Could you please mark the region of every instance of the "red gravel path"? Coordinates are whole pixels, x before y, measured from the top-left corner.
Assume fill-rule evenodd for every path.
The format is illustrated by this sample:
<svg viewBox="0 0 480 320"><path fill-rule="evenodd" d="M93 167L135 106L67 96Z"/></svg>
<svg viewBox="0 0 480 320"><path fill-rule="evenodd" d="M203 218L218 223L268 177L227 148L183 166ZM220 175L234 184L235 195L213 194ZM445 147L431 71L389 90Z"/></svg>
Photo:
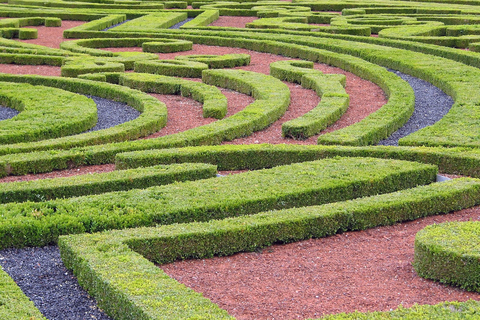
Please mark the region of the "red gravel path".
<svg viewBox="0 0 480 320"><path fill-rule="evenodd" d="M170 275L200 292L239 319L301 319L339 312L389 310L401 304L408 307L414 303L431 304L446 301L473 299L479 300L480 296L419 278L411 268L414 234L426 225L451 220L480 220L480 206L453 214L427 218L411 222L359 232L352 232L326 238L270 247L258 253L242 253L229 257L178 262L161 267ZM378 87L347 72L317 63L314 67L327 73L343 73L347 75L347 91L350 95L351 103L349 110L330 130L337 129L355 122L381 106L386 101L382 91ZM292 94L292 104L284 117L262 132L228 143L315 143L316 137L301 142L282 138L280 134L281 123L305 113L318 103L318 97L311 91L289 84ZM181 131L212 121L201 117L201 105L191 100L176 96L162 96L154 95L166 103L169 109L169 124L153 137ZM195 45L193 51L168 55L159 55L162 59L171 58L179 54L221 54L235 52L244 52L252 55L252 65L244 68L268 74L268 63L287 58L240 49ZM63 176L113 170L114 165L103 165L54 172L46 174L2 178L1 182ZM62 41L61 34L66 26L71 27L81 23L63 21L63 28L51 28L39 27L39 39L24 41L55 47ZM60 75L60 67L0 65L0 72L25 74ZM253 100L248 96L224 90L229 102L229 114L235 113ZM255 18L223 17L212 25L228 25L240 27ZM129 47L129 51L141 50Z"/></svg>

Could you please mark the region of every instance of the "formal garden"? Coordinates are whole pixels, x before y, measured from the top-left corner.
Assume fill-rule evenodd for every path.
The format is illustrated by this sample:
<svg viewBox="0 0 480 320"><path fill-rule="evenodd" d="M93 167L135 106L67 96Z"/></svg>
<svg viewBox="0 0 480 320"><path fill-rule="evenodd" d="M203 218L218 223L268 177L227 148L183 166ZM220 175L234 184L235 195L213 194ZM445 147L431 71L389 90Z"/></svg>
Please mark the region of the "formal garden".
<svg viewBox="0 0 480 320"><path fill-rule="evenodd" d="M0 4L0 319L480 319L480 48L480 2L473 0L421 0L417 1L359 0L207 0L189 1L87 0L9 0ZM78 311L64 311L74 305Z"/></svg>

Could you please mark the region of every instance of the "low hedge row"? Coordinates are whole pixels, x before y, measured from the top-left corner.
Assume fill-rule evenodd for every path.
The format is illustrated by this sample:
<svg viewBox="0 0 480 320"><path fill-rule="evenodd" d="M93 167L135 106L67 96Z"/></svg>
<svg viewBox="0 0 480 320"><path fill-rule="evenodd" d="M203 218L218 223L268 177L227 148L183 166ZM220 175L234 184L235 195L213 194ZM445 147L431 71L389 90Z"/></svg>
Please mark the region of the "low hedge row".
<svg viewBox="0 0 480 320"><path fill-rule="evenodd" d="M203 26L207 26L218 19L219 17L219 11L217 10L204 10L201 14L197 15L193 20L189 21L181 26L180 29L195 28Z"/></svg>
<svg viewBox="0 0 480 320"><path fill-rule="evenodd" d="M78 32L91 31L100 31L125 21L127 18L125 14L110 14L98 19L98 18L75 27L69 29L64 31L64 38L73 38L67 35ZM64 44L62 42L61 46Z"/></svg>
<svg viewBox="0 0 480 320"><path fill-rule="evenodd" d="M0 81L5 81L11 83L28 83L32 85L40 85L57 88L76 93L91 95L113 100L123 102L143 113L139 117L134 120L124 123L108 129L80 134L73 136L47 140L31 143L23 143L0 146L0 154L13 154L38 150L61 149L68 149L74 147L135 139L142 137L157 131L166 125L167 110L165 105L157 99L150 96L139 91L106 83L101 83L78 79L71 79L56 77L52 77L21 75L0 74Z"/></svg>
<svg viewBox="0 0 480 320"><path fill-rule="evenodd" d="M168 53L192 50L193 45L191 41L166 39L164 40L158 40L146 42L142 43L142 49L144 52L159 53Z"/></svg>
<svg viewBox="0 0 480 320"><path fill-rule="evenodd" d="M470 291L480 291L480 254L478 244L478 240L480 236L480 221L457 222L459 221L430 225L418 232L415 238L415 253L413 265L418 275L425 278L439 281L443 283L455 285Z"/></svg>
<svg viewBox="0 0 480 320"><path fill-rule="evenodd" d="M208 65L204 63L192 61L184 60L152 60L148 61L140 61L136 62L134 67L134 71L140 73L148 73L169 76L173 76L191 78L198 78L202 77L202 72L208 69Z"/></svg>
<svg viewBox="0 0 480 320"><path fill-rule="evenodd" d="M33 6L33 7L41 5L43 7L55 8L86 9L116 9L120 10L131 9L158 10L164 9L164 4L157 2L147 2L145 3L133 1L129 2L123 2L126 4L122 4L122 1L113 4L109 3L94 3L78 1L49 0L42 1L33 0L9 0L9 4L12 5L24 7L27 6Z"/></svg>
<svg viewBox="0 0 480 320"><path fill-rule="evenodd" d="M374 194L391 192L430 183L435 180L437 170L435 166L396 160L387 160L368 158L332 158L251 172L219 178L185 182L139 190L134 190L35 203L31 202L0 204L0 244L1 248L29 246L42 246L57 241L59 235L63 234L80 233L122 228L207 220L257 213L261 211L326 203L366 196Z"/></svg>
<svg viewBox="0 0 480 320"><path fill-rule="evenodd" d="M319 319L326 320L388 320L401 319L406 320L427 319L450 320L473 319L477 318L480 313L480 304L476 301L470 300L465 302L445 302L434 305L418 305L416 304L409 308L405 308L400 305L397 309L391 311L381 312L369 312L365 313L357 312L347 314L343 313L324 317Z"/></svg>
<svg viewBox="0 0 480 320"><path fill-rule="evenodd" d="M248 66L250 63L250 55L246 54L235 54L213 55L202 55L183 55L174 57L177 60L183 60L199 62L207 64L210 69L216 69L231 68L243 66Z"/></svg>
<svg viewBox="0 0 480 320"><path fill-rule="evenodd" d="M36 141L61 137L83 132L95 126L97 119L97 108L94 101L82 95L76 94L56 88L41 86L34 86L24 83L20 84L8 82L0 82L0 105L12 108L21 112L18 115L10 119L4 120L0 122L0 144L9 144L14 143Z"/></svg>
<svg viewBox="0 0 480 320"><path fill-rule="evenodd" d="M12 150L18 152L25 151L18 148L5 149L6 153L13 153L0 157L0 176L11 174L16 175L25 174L29 172L46 172L56 169L64 169L69 167L90 164L114 163L115 154L128 151L169 148L193 145L207 145L218 144L223 141L249 135L253 132L264 128L279 118L285 111L289 104L290 92L287 86L277 79L263 74L239 70L204 70L204 82L217 86L224 87L251 95L257 100L243 110L230 117L199 127L182 132L159 138L106 144L97 146L78 148L64 151L56 150L25 153L20 158ZM65 146L57 144L55 148L59 149Z"/></svg>
<svg viewBox="0 0 480 320"><path fill-rule="evenodd" d="M192 42L190 41L164 38L154 38L156 39L141 37L139 38L96 38L65 41L60 44L61 48L72 52L83 53L93 56L101 56L110 57L121 56L121 53L117 53L100 49L98 48L127 47L142 47L143 51L148 52L173 52L190 50L192 47ZM160 48L160 51L147 51L146 48ZM156 45L145 45L145 43L159 43ZM162 46L158 44L164 44Z"/></svg>
<svg viewBox="0 0 480 320"><path fill-rule="evenodd" d="M141 61L158 60L158 56L152 53L121 52L112 57L80 57L66 58L61 68L61 75L65 77L77 77L82 74L105 72L123 72L126 70L134 70L134 64Z"/></svg>
<svg viewBox="0 0 480 320"><path fill-rule="evenodd" d="M74 235L60 237L59 246L64 263L78 278L79 282L98 302L100 307L113 317L120 319L139 319L139 314L145 319L213 318L220 319L232 318L217 306L169 277L149 260L158 263L191 258L206 258L216 255L229 255L243 251L250 251L277 243L297 241L314 237L322 237L349 230L359 230L456 210L480 203L480 185L478 180L456 179L443 183L437 183L398 192L319 206L265 212L253 215L199 223L193 223L152 228L141 228L92 234Z"/></svg>
<svg viewBox="0 0 480 320"><path fill-rule="evenodd" d="M154 32L160 29L166 29L174 25L187 19L188 16L186 12L163 11L165 12L153 12L149 14L133 19L111 29L113 33L114 32L130 31L147 32Z"/></svg>
<svg viewBox="0 0 480 320"><path fill-rule="evenodd" d="M144 92L163 94L181 94L182 96L191 98L203 104L203 118L213 117L217 119L221 119L225 117L227 113L228 102L226 98L218 88L202 83L185 80L180 78L138 73L134 73L130 74L126 73L121 75L119 81L121 85L140 90Z"/></svg>
<svg viewBox="0 0 480 320"><path fill-rule="evenodd" d="M480 178L480 149L415 147L402 147L382 146L360 147L292 145L253 144L251 145L232 145L210 146L190 147L120 153L116 155L115 162L118 169L122 169L173 163L194 162L210 163L218 166L219 170L242 170L246 169L253 170L274 167L274 166L338 156L357 157L368 157L387 158L413 161L437 165L441 172L466 175Z"/></svg>
<svg viewBox="0 0 480 320"><path fill-rule="evenodd" d="M215 177L217 173L216 166L212 165L198 164L188 164L160 165L152 167L124 170L119 170L111 172L90 174L77 176L7 183L3 185L0 191L0 203L19 202L31 201L36 202L45 201L60 198L76 197L81 196L134 189L141 189L153 186L169 184L178 181L184 181L204 179L208 178Z"/></svg>
<svg viewBox="0 0 480 320"><path fill-rule="evenodd" d="M29 319L30 320L47 320L42 314L22 291L15 282L0 266L0 316L2 319L19 320Z"/></svg>
<svg viewBox="0 0 480 320"><path fill-rule="evenodd" d="M480 75L479 70L463 63L472 64L479 62L473 56L477 53L452 52L448 50L399 42L355 38L343 35L334 35L322 37L312 37L295 35L268 33L222 32L197 31L194 36L193 31L185 30L181 37L198 43L240 47L260 51L284 55L313 61L326 62L352 72L378 84L389 94L389 90L385 87L387 82L396 89L394 100L391 96L388 105L397 107L397 111L386 112L389 108L368 118L371 125L363 126L366 122L345 129L360 132L372 128L375 123L386 123L382 115L383 111L395 119L385 128L377 128L377 136L389 136L386 132L393 132L398 128L399 118L405 121L413 107L413 92L407 84L386 74L377 66L369 66L365 60L421 78L435 85L454 98L456 102L445 117L434 125L420 130L400 140L402 145L455 146L475 147L479 145L475 129L478 125L477 104L479 88L477 80ZM332 142L336 138L344 140L340 135L343 131L339 130L330 143L368 143L362 141L352 142L348 138L344 141ZM429 52L427 54L390 47L389 45ZM431 55L431 54L445 55L450 58L459 57L461 62ZM371 136L363 141L374 140ZM361 62L354 58L366 59ZM398 111L403 113L395 118ZM331 141L319 141L324 144Z"/></svg>
<svg viewBox="0 0 480 320"><path fill-rule="evenodd" d="M294 82L301 83L302 87L315 90L317 95L321 97L320 103L313 109L307 113L299 117L282 124L282 136L297 139L305 139L318 133L338 120L347 109L349 105L349 97L344 88L346 81L345 75L333 74L325 75L321 72L313 69L313 63L307 61L285 60L270 64L270 75L286 81L292 80Z"/></svg>
<svg viewBox="0 0 480 320"><path fill-rule="evenodd" d="M345 76L340 74L336 75L329 74L325 75L319 75L307 74L302 77L302 87L312 89L316 91L318 95L321 95L321 101L315 108L302 116L282 124L282 136L292 137L296 139L304 139L314 135L336 122L345 112L349 106L349 97L341 82L345 83Z"/></svg>

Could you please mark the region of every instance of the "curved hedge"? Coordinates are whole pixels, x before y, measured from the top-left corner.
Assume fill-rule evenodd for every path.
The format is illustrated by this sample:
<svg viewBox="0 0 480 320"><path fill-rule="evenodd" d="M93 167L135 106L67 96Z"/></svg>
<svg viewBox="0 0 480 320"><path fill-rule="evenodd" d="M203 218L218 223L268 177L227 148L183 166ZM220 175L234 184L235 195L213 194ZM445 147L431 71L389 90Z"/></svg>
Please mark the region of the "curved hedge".
<svg viewBox="0 0 480 320"><path fill-rule="evenodd" d="M4 82L0 82L0 105L10 107L21 112L14 117L0 122L0 144L6 144L44 140L80 133L94 127L97 122L97 109L94 101L84 96L65 91L60 89L42 86L33 86L29 84L23 84Z"/></svg>
<svg viewBox="0 0 480 320"><path fill-rule="evenodd" d="M179 284L151 262L162 263L178 259L207 258L216 255L229 255L243 251L251 251L276 243L292 242L313 237L322 237L348 230L358 230L417 218L421 216L443 213L478 204L480 197L478 180L455 180L433 184L393 193L319 206L264 212L253 215L199 223L194 223L148 228L144 228L60 237L59 244L63 260L95 298L101 307L114 316L124 319L138 319L139 313L147 319L159 319L163 317L172 319L189 318L231 319L229 315L217 306L185 286ZM356 313L351 317L339 315L337 319L379 319L374 316ZM424 307L426 315L438 313L440 307ZM462 307L479 308L477 301L463 304L453 304ZM401 308L391 314L408 315L409 311ZM449 308L440 314L447 316L453 314ZM389 316L381 313L378 318L384 319ZM163 302L167 296L168 303Z"/></svg>
<svg viewBox="0 0 480 320"><path fill-rule="evenodd" d="M147 92L163 94L180 94L185 97L189 97L203 104L203 117L207 118L212 117L217 119L221 119L225 117L227 113L227 99L218 88L201 83L177 78L158 75L136 73L131 74L124 74L120 76L119 83L125 86Z"/></svg>
<svg viewBox="0 0 480 320"><path fill-rule="evenodd" d="M415 255L413 264L416 272L422 277L439 281L443 283L455 285L470 291L480 291L480 250L478 240L480 236L480 222L476 221L470 221L468 222L450 222L430 225L418 232L415 238Z"/></svg>
<svg viewBox="0 0 480 320"><path fill-rule="evenodd" d="M13 154L25 152L30 152L38 150L61 149L68 149L74 147L114 142L135 139L156 132L166 124L167 113L166 106L158 100L139 91L106 83L102 83L79 79L69 79L65 78L37 76L0 74L0 81L15 83L28 83L34 85L39 85L62 89L71 92L91 95L123 102L143 113L139 117L134 120L124 123L108 129L80 134L69 137L45 140L33 143L25 143L11 144L0 146L0 154Z"/></svg>

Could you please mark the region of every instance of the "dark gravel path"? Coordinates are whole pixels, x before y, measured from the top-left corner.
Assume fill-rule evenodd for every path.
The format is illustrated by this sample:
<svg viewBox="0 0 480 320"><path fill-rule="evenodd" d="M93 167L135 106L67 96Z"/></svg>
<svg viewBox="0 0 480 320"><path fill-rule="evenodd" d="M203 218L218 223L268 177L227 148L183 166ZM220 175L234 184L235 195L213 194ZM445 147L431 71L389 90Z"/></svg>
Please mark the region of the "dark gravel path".
<svg viewBox="0 0 480 320"><path fill-rule="evenodd" d="M78 284L76 279L70 271L66 269L60 257L58 247L54 246L49 246L41 248L7 249L0 251L0 265L13 279L35 304L45 317L51 320L85 320L90 319L103 320L107 320L111 319L98 308L95 301Z"/></svg>
<svg viewBox="0 0 480 320"><path fill-rule="evenodd" d="M96 126L88 131L95 131L109 128L114 126L125 122L130 121L138 117L141 113L135 109L127 105L127 104L105 99L103 98L92 96L86 96L93 100L97 105L97 112L98 118Z"/></svg>
<svg viewBox="0 0 480 320"><path fill-rule="evenodd" d="M6 120L12 118L20 113L16 110L11 108L0 106L0 121L2 120Z"/></svg>
<svg viewBox="0 0 480 320"><path fill-rule="evenodd" d="M68 319L75 320L100 319L98 320L110 319L97 308L93 299L89 298L87 293L79 286L70 271L66 270L61 261L57 247L52 246L41 248L11 249L0 251L0 264L12 277L49 320L59 320ZM395 145L399 138L437 121L448 111L452 103L451 98L427 82L403 74L397 73L414 88L416 97L416 107L420 111L415 111L412 119L391 138L385 140L381 144ZM99 98L95 100L99 106L99 122L104 129L109 124L121 120L111 120L114 113L120 112L111 107L106 107L106 116L101 115L102 106L112 103L118 103ZM9 108L0 108L0 118L5 111ZM118 116L121 118L128 119L128 116ZM112 113L107 110L116 110ZM441 116L436 116L439 112Z"/></svg>
<svg viewBox="0 0 480 320"><path fill-rule="evenodd" d="M415 92L415 109L412 116L405 125L395 132L388 138L379 142L380 145L398 146L398 140L420 129L431 125L440 120L450 109L453 104L453 99L438 88L423 80L402 73L398 71L388 70L397 74L404 80L408 82Z"/></svg>

